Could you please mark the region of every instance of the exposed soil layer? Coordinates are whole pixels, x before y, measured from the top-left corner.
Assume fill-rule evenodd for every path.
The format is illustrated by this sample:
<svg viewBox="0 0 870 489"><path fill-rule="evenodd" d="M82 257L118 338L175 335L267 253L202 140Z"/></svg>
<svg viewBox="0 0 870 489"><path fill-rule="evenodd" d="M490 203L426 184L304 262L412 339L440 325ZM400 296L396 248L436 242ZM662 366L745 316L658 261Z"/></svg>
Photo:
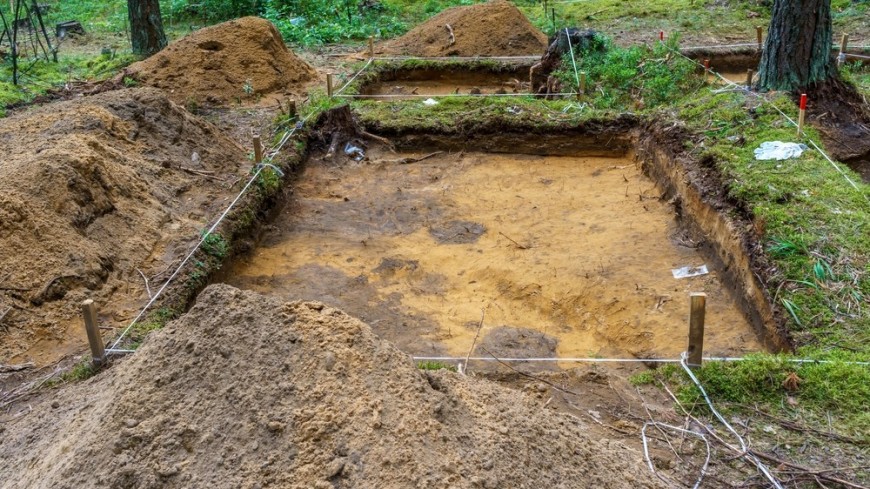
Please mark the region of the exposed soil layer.
<svg viewBox="0 0 870 489"><path fill-rule="evenodd" d="M854 169L861 174L862 162L870 160L870 107L854 87L835 79L810 88L807 92L809 100L807 111L808 121L819 130L825 146L832 158L849 163L855 163Z"/></svg>
<svg viewBox="0 0 870 489"><path fill-rule="evenodd" d="M375 147L368 163L340 165L312 158L301 177L293 200L252 256L235 264L225 277L231 284L284 297L320 300L364 319L381 335L409 353L464 355L470 349L483 308L486 312L483 343L498 356L559 356L675 357L685 349L686 299L690 291L706 291L709 296L707 350L712 354L735 355L761 348L754 331L716 274L676 280L670 270L704 263L696 242L679 228L671 208L630 159L485 154L481 153L437 154L413 165L402 162L425 154L389 154ZM524 331L536 332L535 347L525 348Z"/></svg>
<svg viewBox="0 0 870 489"><path fill-rule="evenodd" d="M774 305L765 282L775 272L775 268L769 261L747 210L735 204L727 195L727 187L715 166L708 161L697 162L686 152L685 141L693 136L677 125L663 127L654 123L647 123L640 129L637 144L638 157L643 163L645 172L663 188L665 196L673 200L684 226L693 235L701 237L698 250L711 262L717 263L732 291L737 291L736 296L767 347L777 351L793 349L792 339L784 325L783 312Z"/></svg>
<svg viewBox="0 0 870 489"><path fill-rule="evenodd" d="M378 47L377 53L418 56L494 56L539 55L547 49L547 37L530 23L526 18L512 3L505 0L493 0L486 3L449 8L416 27L403 36L385 43ZM450 30L445 26L450 26L453 36L451 40Z"/></svg>
<svg viewBox="0 0 870 489"><path fill-rule="evenodd" d="M0 468L7 487L290 487L294 488L377 487L576 487L577 480L592 488L643 488L664 487L645 467L641 454L618 443L596 437L580 419L542 409L537 399L484 380L443 371L421 372L405 354L375 335L365 324L321 303L284 302L226 286L208 287L188 314L153 335L131 359L92 379L60 391L52 401L33 406L31 415L7 422L0 443Z"/></svg>
<svg viewBox="0 0 870 489"><path fill-rule="evenodd" d="M170 101L163 92L149 87L115 91L68 102L61 102L1 120L0 128L0 222L0 315L8 309L0 324L0 364L34 360L38 365L52 362L68 353L80 351L86 344L77 303L91 297L99 303L103 326L118 327L148 297L138 267L149 277L152 287L166 277L165 269L194 239L208 216L214 215L232 192L228 187L248 167L244 152L209 123L198 120Z"/></svg>
<svg viewBox="0 0 870 489"><path fill-rule="evenodd" d="M277 97L302 94L308 82L316 78L315 70L286 47L280 34L270 22L256 17L245 17L202 29L182 38L148 59L132 65L125 71L145 84L166 90L174 101L185 104L226 105L241 102L251 103L266 97Z"/></svg>
<svg viewBox="0 0 870 489"><path fill-rule="evenodd" d="M460 94L464 95L483 94L506 94L523 93L528 91L528 83L523 81L528 78L528 68L497 73L481 71L476 72L470 71L414 70L392 73L362 87L360 91L361 95L389 95L391 99L400 99L406 96L410 98L431 95L439 95Z"/></svg>

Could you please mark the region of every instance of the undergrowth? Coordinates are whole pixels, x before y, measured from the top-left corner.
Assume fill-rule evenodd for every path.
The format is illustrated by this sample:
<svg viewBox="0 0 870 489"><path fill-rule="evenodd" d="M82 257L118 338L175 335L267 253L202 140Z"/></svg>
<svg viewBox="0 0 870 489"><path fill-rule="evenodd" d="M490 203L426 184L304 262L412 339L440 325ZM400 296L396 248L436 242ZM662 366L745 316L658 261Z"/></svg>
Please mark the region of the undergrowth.
<svg viewBox="0 0 870 489"><path fill-rule="evenodd" d="M650 45L637 45L625 48L615 46L610 38L596 34L587 46L575 47L574 56L564 54L560 68L553 75L560 79L564 87L570 87L571 92L579 91L579 71L587 74L586 102L599 109L641 110L648 109L671 103L683 93L696 90L702 85L697 78L690 75L697 69L693 62L673 53L678 47L678 37L669 38L667 42Z"/></svg>
<svg viewBox="0 0 870 489"><path fill-rule="evenodd" d="M694 372L718 409L734 413L750 413L759 410L811 423L835 426L840 434L870 442L870 366L852 363L862 356L840 351L829 356L829 363L796 363L790 355L752 354L745 361L728 362L712 361L706 362ZM671 387L681 405L695 415L711 413L700 391L680 366L668 365L655 371L645 372L632 378L634 384L654 384L660 381Z"/></svg>
<svg viewBox="0 0 870 489"><path fill-rule="evenodd" d="M0 66L0 116L5 115L5 107L10 105L29 102L35 97L72 82L99 81L110 78L122 68L135 61L136 57L129 53L113 53L98 56L76 55L61 56L57 64L43 59L31 60L21 59L19 67L20 84L16 85L12 84L12 62L4 61Z"/></svg>

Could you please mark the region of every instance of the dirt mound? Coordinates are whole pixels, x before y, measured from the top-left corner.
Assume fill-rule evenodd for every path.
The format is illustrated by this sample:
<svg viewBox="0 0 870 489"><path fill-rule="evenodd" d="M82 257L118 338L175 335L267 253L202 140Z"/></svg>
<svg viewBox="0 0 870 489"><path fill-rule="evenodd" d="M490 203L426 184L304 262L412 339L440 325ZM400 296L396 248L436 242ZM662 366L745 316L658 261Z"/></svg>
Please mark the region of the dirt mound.
<svg viewBox="0 0 870 489"><path fill-rule="evenodd" d="M101 303L101 313L111 313L116 327L145 296L144 284L136 268L146 271L164 269L174 257L169 243L184 246L193 238L231 192L226 181L247 166L244 152L213 126L194 117L167 99L163 92L149 87L111 92L47 106L0 120L0 225L0 339L0 363L34 360L40 364L86 347L77 302L90 297ZM114 311L105 307L111 296Z"/></svg>
<svg viewBox="0 0 870 489"><path fill-rule="evenodd" d="M486 3L451 8L444 11L413 29L403 36L383 44L382 49L383 53L416 56L489 56L540 55L547 49L547 37L530 23L522 13L511 3L505 0L494 0ZM450 29L452 29L453 39L451 39Z"/></svg>
<svg viewBox="0 0 870 489"><path fill-rule="evenodd" d="M541 401L487 381L444 371L420 372L406 355L373 334L367 325L320 303L284 302L219 284L205 290L190 312L150 338L134 357L98 377L60 392L52 405L35 406L32 414L10 423L0 440L0 468L9 487L290 487L295 488L464 487L661 487L647 470L640 454L618 443L592 439L579 419L541 409Z"/></svg>
<svg viewBox="0 0 870 489"><path fill-rule="evenodd" d="M205 104L218 105L257 100L264 96L298 94L304 90L305 83L317 77L315 70L286 47L280 34L270 22L256 17L245 17L202 29L182 38L148 59L134 64L127 69L127 73L145 84L167 90L173 100L185 104Z"/></svg>

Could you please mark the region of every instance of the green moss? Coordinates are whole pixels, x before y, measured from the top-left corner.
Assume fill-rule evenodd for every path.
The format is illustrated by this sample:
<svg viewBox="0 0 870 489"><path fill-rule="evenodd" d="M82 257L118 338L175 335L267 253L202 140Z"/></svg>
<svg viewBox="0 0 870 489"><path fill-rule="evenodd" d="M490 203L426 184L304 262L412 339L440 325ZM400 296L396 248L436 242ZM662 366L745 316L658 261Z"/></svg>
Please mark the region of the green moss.
<svg viewBox="0 0 870 489"><path fill-rule="evenodd" d="M222 260L227 256L229 249L228 243L220 233L215 232L208 235L203 242L201 248L205 253L218 260Z"/></svg>
<svg viewBox="0 0 870 489"><path fill-rule="evenodd" d="M470 131L482 127L501 127L534 128L542 130L558 129L577 125L588 120L614 118L618 115L615 111L598 110L575 100L561 100L547 101L529 96L487 98L470 96L439 99L437 105L429 106L418 100L382 102L366 100L359 100L353 103L363 124L376 130L391 133L400 133L408 131L443 133L458 133Z"/></svg>
<svg viewBox="0 0 870 489"><path fill-rule="evenodd" d="M170 321L178 317L179 313L175 309L168 307L161 307L151 312L142 320L136 323L131 329L129 336L131 340L130 349L137 349L146 336L151 332L162 328Z"/></svg>
<svg viewBox="0 0 870 489"><path fill-rule="evenodd" d="M443 369L455 372L457 370L456 366L448 364L442 362L432 361L422 361L417 363L417 368L424 370L441 370Z"/></svg>
<svg viewBox="0 0 870 489"><path fill-rule="evenodd" d="M869 187L861 182L861 177L841 164L840 168L857 186L856 190L818 151L808 150L800 158L781 162L757 161L752 151L765 141L796 141L795 128L786 122L775 109L741 93L715 93L705 90L679 101L679 116L688 126L704 136L699 143L701 155L715 162L725 179L729 196L748 211L776 269L767 284L777 303L788 314L789 325L800 345L834 345L867 351L869 310L865 307L869 292L867 275L870 264L870 204L867 198ZM792 118L796 118L796 107L790 99L780 96L772 99L773 104ZM819 141L819 135L815 130L807 129L807 137Z"/></svg>

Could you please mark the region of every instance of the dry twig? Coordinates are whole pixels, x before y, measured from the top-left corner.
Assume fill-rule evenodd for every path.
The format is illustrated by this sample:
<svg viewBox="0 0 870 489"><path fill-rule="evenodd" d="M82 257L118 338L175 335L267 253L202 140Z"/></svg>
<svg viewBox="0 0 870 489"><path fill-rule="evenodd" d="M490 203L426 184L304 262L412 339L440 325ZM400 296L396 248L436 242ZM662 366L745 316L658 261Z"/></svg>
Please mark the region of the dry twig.
<svg viewBox="0 0 870 489"><path fill-rule="evenodd" d="M521 250L525 250L530 249L530 247L519 244L519 243L503 233L499 231L499 233L498 234L509 240L512 243L519 249Z"/></svg>
<svg viewBox="0 0 870 489"><path fill-rule="evenodd" d="M481 318L478 325L476 333L471 346L466 357L464 364L464 371L467 375L468 369L468 363L471 355L473 351L480 332L484 323L485 313L486 309L484 307L481 311Z"/></svg>
<svg viewBox="0 0 870 489"><path fill-rule="evenodd" d="M150 300L153 298L152 291L151 293L149 282L147 278L144 274L140 269L136 268L136 270L140 275L144 281L146 290Z"/></svg>
<svg viewBox="0 0 870 489"><path fill-rule="evenodd" d="M450 24L445 24L445 28L447 29L449 36L449 40L447 46L448 47L449 47L455 44L455 37L454 32Z"/></svg>

